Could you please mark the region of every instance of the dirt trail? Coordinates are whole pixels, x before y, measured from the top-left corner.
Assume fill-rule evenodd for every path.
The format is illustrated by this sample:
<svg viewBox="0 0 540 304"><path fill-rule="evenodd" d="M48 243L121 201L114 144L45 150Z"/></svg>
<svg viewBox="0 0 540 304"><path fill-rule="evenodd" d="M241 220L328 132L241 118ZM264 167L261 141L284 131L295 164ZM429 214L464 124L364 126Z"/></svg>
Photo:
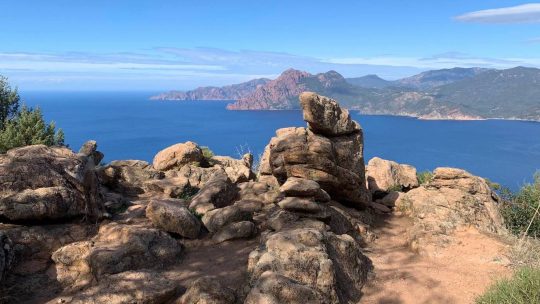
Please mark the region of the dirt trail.
<svg viewBox="0 0 540 304"><path fill-rule="evenodd" d="M456 232L453 236L453 240L446 248L432 248L427 255L419 255L411 251L407 245L407 230L412 226L412 220L404 216L391 215L381 219L379 227L374 229L379 238L367 249L366 254L371 258L375 267L375 277L363 289L364 295L360 303L401 304L454 303L473 303L476 296L482 293L489 284L495 279L508 275L512 272L507 266L505 254L507 247L501 242L478 232L474 229L469 229Z"/></svg>

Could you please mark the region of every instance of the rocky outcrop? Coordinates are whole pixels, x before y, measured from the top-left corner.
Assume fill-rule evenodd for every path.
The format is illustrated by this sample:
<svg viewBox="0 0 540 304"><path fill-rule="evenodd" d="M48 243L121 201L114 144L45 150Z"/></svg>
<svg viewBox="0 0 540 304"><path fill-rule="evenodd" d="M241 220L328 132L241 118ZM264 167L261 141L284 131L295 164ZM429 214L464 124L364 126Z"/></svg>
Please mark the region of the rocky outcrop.
<svg viewBox="0 0 540 304"><path fill-rule="evenodd" d="M0 155L0 218L9 221L24 221L41 222L53 220L63 220L75 217L100 218L103 212L103 199L100 192L100 187L94 167L99 157L94 147L83 149L85 153L76 154L64 147L49 147L42 145L35 145L9 150L6 154Z"/></svg>
<svg viewBox="0 0 540 304"><path fill-rule="evenodd" d="M58 249L52 255L52 259L56 264L57 279L65 286L71 288L78 288L90 285L107 275L133 270L152 268L167 264L178 259L181 252L181 246L166 233L155 229L133 225L126 225L114 223L102 225L97 235L90 240L72 243Z"/></svg>
<svg viewBox="0 0 540 304"><path fill-rule="evenodd" d="M367 275L371 267L369 260L363 255L355 241L348 235L336 235L331 232L322 231L314 228L296 228L273 233L262 243L261 247L250 254L248 265L252 287L244 303L352 303L359 300L360 290L367 279Z"/></svg>
<svg viewBox="0 0 540 304"><path fill-rule="evenodd" d="M291 177L303 178L317 182L333 199L362 208L366 207L370 200L370 193L366 190L365 179L365 172L363 156L363 136L362 130L357 123L352 120L347 110L341 109L336 101L311 93L303 93L300 98L304 111L304 118L308 124L308 128L287 128L276 131L276 137L272 138L261 159L261 163L259 172L260 176L273 175L281 185Z"/></svg>
<svg viewBox="0 0 540 304"><path fill-rule="evenodd" d="M152 168L152 165L145 161L137 160L123 160L119 161L114 161L104 166L99 168L98 172L101 183L111 190L124 195L131 196L142 194L144 191L143 187L146 182L152 180L159 180L165 177L164 173L156 170Z"/></svg>
<svg viewBox="0 0 540 304"><path fill-rule="evenodd" d="M197 217L194 216L186 207L183 201L152 200L148 205L146 209L146 215L157 228L169 232L175 233L188 238L197 238L201 228L201 224Z"/></svg>
<svg viewBox="0 0 540 304"><path fill-rule="evenodd" d="M460 169L450 168L436 168L434 172L433 179L427 184L403 194L395 203L395 208L408 214L415 220L414 228L411 234L411 244L416 249L421 250L424 245L432 243L441 244L459 227L474 227L481 231L493 233L505 233L504 223L497 206L498 198L483 179Z"/></svg>
<svg viewBox="0 0 540 304"><path fill-rule="evenodd" d="M202 150L196 143L189 141L185 143L179 143L169 147L157 153L153 161L153 166L156 170L165 171L173 169L178 169L185 165L190 164L194 164L200 166L201 162L205 161Z"/></svg>
<svg viewBox="0 0 540 304"><path fill-rule="evenodd" d="M175 304L234 304L236 299L234 292L230 289L223 286L220 282L213 278L209 277L203 277L194 281L182 297L175 302Z"/></svg>
<svg viewBox="0 0 540 304"><path fill-rule="evenodd" d="M416 167L404 164L399 164L393 161L385 160L374 156L368 163L366 170L367 181L369 190L373 193L380 191L386 192L392 190L410 189L418 187L419 183L417 177Z"/></svg>

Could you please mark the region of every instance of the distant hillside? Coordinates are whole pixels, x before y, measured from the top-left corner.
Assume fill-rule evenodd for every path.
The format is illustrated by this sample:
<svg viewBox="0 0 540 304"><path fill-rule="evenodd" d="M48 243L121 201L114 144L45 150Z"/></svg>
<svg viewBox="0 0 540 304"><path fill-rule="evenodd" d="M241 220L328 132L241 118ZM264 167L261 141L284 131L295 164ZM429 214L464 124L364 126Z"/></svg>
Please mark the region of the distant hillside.
<svg viewBox="0 0 540 304"><path fill-rule="evenodd" d="M371 74L373 75L368 75L360 77L352 78L346 78L346 81L350 84L354 85L355 86L366 88L384 88L389 87L395 85L394 81L390 81L380 78L379 76L375 75Z"/></svg>
<svg viewBox="0 0 540 304"><path fill-rule="evenodd" d="M331 71L314 75L307 72L291 69L287 70L274 80L260 79L241 84L219 88L200 88L193 91L161 94L152 99L158 99L201 100L237 100L226 107L231 110L282 110L299 108L298 95L304 91L312 91L338 100L343 106L367 114L399 115L417 117L425 119L472 119L491 118L540 120L540 69L518 67L512 69L498 70L473 68L469 69L459 68L431 71L396 81L387 81L373 75L350 79L346 79L336 71Z"/></svg>
<svg viewBox="0 0 540 304"><path fill-rule="evenodd" d="M397 86L413 88L415 89L424 90L433 88L466 79L472 78L482 73L490 70L491 69L475 68L459 68L448 69L434 70L428 71L409 77L398 80L393 83Z"/></svg>
<svg viewBox="0 0 540 304"><path fill-rule="evenodd" d="M222 87L200 87L194 90L188 91L172 91L151 97L152 100L237 100L253 92L259 85L263 85L270 81L269 79L261 78L238 84L230 85Z"/></svg>
<svg viewBox="0 0 540 304"><path fill-rule="evenodd" d="M520 67L503 70L493 70L487 71L469 79L456 82L433 89L430 93L434 98L440 102L455 102L467 108L469 112L483 117L490 118L524 119L529 120L540 120L540 69Z"/></svg>

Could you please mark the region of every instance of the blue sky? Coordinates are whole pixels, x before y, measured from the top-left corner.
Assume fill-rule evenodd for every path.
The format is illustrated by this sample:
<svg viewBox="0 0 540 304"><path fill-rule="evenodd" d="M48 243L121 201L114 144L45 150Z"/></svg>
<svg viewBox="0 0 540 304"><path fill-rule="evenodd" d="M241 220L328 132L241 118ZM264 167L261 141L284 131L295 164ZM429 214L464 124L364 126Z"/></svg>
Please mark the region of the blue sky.
<svg viewBox="0 0 540 304"><path fill-rule="evenodd" d="M291 67L315 73L333 69L349 77L375 73L385 78L393 79L411 75L423 70L459 66L475 66L505 68L520 65L540 67L540 3L517 1L460 0L430 1L421 0L337 1L175 1L100 0L86 1L68 0L48 1L2 0L0 6L0 74L7 76L22 90L152 90L187 89L202 85L221 85L235 83L258 77L275 77L285 69Z"/></svg>

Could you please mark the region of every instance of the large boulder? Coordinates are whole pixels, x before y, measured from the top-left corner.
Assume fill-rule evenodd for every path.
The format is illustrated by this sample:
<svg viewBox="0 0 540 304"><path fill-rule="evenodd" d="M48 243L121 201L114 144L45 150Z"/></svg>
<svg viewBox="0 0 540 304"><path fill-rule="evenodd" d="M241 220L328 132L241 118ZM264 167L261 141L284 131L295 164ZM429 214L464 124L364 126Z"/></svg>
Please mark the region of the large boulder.
<svg viewBox="0 0 540 304"><path fill-rule="evenodd" d="M368 187L371 192L382 191L386 192L392 190L393 188L404 189L411 189L419 186L416 169L412 166L404 164L399 164L393 161L382 159L378 157L373 157L368 163L366 170L366 172Z"/></svg>
<svg viewBox="0 0 540 304"><path fill-rule="evenodd" d="M414 226L411 233L411 243L414 248L420 250L430 243L445 243L455 230L459 227L472 227L484 232L495 233L506 233L504 222L497 205L499 200L497 196L490 188L484 179L473 175L461 169L449 168L436 168L433 178L428 184L412 190L400 196L395 203L395 208L411 216L414 220Z"/></svg>
<svg viewBox="0 0 540 304"><path fill-rule="evenodd" d="M159 230L140 226L112 223L101 226L97 235L90 240L72 243L58 249L52 255L52 259L56 264L57 279L60 283L71 288L83 287L98 281L106 275L120 273L125 271L149 268L169 264L177 260L181 252L181 246L166 233Z"/></svg>
<svg viewBox="0 0 540 304"><path fill-rule="evenodd" d="M242 221L238 222L231 223L223 227L216 233L211 238L217 243L219 243L230 240L237 239L249 238L253 236L257 231L256 227L254 223L250 221Z"/></svg>
<svg viewBox="0 0 540 304"><path fill-rule="evenodd" d="M198 218L193 215L186 207L182 205L182 202L176 202L164 200L152 200L148 205L146 209L146 215L156 227L162 230L178 234L184 237L195 239L198 236L201 228L201 224Z"/></svg>
<svg viewBox="0 0 540 304"><path fill-rule="evenodd" d="M218 281L214 278L208 277L203 277L194 281L182 297L175 302L175 304L234 304L236 299L234 292L230 289L225 287Z"/></svg>
<svg viewBox="0 0 540 304"><path fill-rule="evenodd" d="M173 169L178 169L187 164L195 164L200 165L205 159L201 148L194 142L189 141L185 143L179 143L172 146L168 147L161 151L156 154L153 161L153 165L156 170L165 171Z"/></svg>
<svg viewBox="0 0 540 304"><path fill-rule="evenodd" d="M229 178L224 172L216 172L204 185L196 195L192 199L189 208L193 210L198 214L204 214L211 210L228 206L232 204L234 199L238 193L238 188Z"/></svg>
<svg viewBox="0 0 540 304"><path fill-rule="evenodd" d="M360 291L372 266L368 258L363 255L357 243L348 235L336 235L331 232L323 231L313 228L296 228L270 234L263 242L262 246L250 254L248 264L252 288L247 297L246 303L356 303L361 295Z"/></svg>
<svg viewBox="0 0 540 304"><path fill-rule="evenodd" d="M164 175L163 173L152 168L152 165L145 161L137 160L122 160L120 161L114 161L104 166L99 168L98 173L102 184L103 184L113 191L128 195L135 195L142 194L144 191L143 187L145 182L163 179Z"/></svg>
<svg viewBox="0 0 540 304"><path fill-rule="evenodd" d="M98 218L102 216L103 210L103 200L97 175L95 171L95 158L82 154L76 154L72 151L64 147L49 147L42 145L33 145L10 150L5 154L0 155L0 217L8 221L26 221L41 222L53 220L63 220L75 217Z"/></svg>

